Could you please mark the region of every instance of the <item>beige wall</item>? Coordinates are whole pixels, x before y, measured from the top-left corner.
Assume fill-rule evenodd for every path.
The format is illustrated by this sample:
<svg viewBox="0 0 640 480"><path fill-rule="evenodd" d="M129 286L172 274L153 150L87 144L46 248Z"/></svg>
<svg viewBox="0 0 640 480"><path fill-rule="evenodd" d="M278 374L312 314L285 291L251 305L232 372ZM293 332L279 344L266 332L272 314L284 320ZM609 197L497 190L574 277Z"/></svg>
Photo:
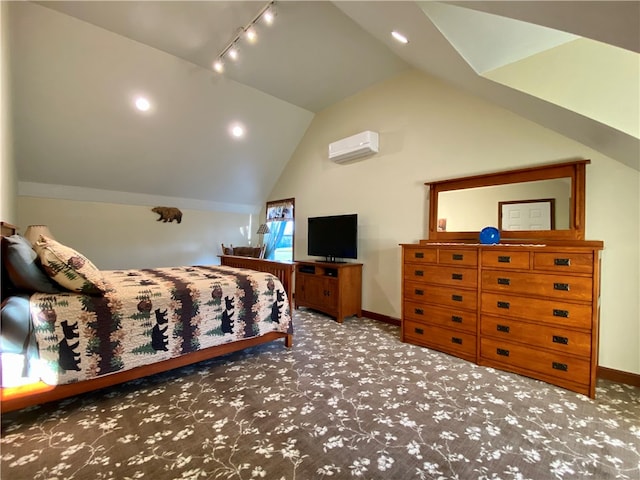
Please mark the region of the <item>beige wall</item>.
<svg viewBox="0 0 640 480"><path fill-rule="evenodd" d="M425 182L436 180L578 158L587 158L593 161L587 168L587 239L604 240L602 283L600 365L640 374L640 340L639 271L632 267L640 265L639 196L640 173L582 145L504 110L445 85L432 77L413 71L370 88L327 109L316 116L268 199L296 197L296 259L306 258L306 217L326 214L359 213L359 261L363 263L363 309L397 318L401 316L400 245L426 238L428 209ZM380 154L340 165L327 160L328 143L365 130L380 132Z"/></svg>
<svg viewBox="0 0 640 480"><path fill-rule="evenodd" d="M152 212L148 206L130 205L37 197L19 196L18 201L18 225L24 230L30 224L47 224L56 239L84 254L100 269L118 269L141 268L202 264L219 264L220 244L248 245L249 224L257 221L248 214L182 209L183 215L181 224L157 222L158 215Z"/></svg>
<svg viewBox="0 0 640 480"><path fill-rule="evenodd" d="M11 139L11 122L9 121L10 111L9 78L8 68L9 60L9 52L7 38L7 24L8 20L7 9L7 2L0 2L0 220L12 223L16 223L15 210L16 178Z"/></svg>

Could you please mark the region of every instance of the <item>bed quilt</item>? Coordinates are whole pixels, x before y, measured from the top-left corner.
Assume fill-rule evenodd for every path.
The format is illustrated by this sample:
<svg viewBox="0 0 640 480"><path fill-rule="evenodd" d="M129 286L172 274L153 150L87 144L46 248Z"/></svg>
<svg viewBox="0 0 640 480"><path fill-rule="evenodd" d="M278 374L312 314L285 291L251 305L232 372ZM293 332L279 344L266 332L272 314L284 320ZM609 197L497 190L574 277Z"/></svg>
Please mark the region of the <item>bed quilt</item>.
<svg viewBox="0 0 640 480"><path fill-rule="evenodd" d="M76 382L164 360L205 348L265 334L273 331L292 333L293 329L288 300L281 282L273 274L222 266L195 266L150 269L109 271L103 272L107 288L103 296L93 296L74 293L47 294L37 293L30 297L31 318L40 356L40 370L43 381L53 385Z"/></svg>

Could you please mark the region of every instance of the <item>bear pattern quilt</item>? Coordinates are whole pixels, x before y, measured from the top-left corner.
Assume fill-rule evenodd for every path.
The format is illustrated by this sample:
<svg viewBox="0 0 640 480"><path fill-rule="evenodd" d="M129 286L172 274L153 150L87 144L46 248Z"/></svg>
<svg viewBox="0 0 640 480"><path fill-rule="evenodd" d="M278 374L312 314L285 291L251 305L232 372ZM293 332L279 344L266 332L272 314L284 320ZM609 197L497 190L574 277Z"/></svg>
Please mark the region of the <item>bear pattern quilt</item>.
<svg viewBox="0 0 640 480"><path fill-rule="evenodd" d="M293 333L293 328L288 299L281 282L273 274L223 266L193 266L135 270L102 271L108 288L101 297L75 293L33 294L30 299L31 318L39 352L39 369L43 381L53 385L71 383L164 360L205 348L273 332Z"/></svg>

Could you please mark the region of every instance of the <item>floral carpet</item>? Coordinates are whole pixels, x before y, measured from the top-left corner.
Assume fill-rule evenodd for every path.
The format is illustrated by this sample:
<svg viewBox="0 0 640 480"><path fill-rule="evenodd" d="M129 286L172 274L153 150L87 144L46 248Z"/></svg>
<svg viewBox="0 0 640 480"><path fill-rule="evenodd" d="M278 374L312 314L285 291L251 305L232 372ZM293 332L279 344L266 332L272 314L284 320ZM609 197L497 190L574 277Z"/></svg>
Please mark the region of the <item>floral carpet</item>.
<svg viewBox="0 0 640 480"><path fill-rule="evenodd" d="M277 342L78 397L6 414L2 416L1 477L9 479L380 479L579 479L640 478L640 389L600 380L596 400L531 379L479 366L435 351L399 342L399 328L364 318L348 318L342 325L323 315L302 309L295 312L294 348L288 349Z"/></svg>

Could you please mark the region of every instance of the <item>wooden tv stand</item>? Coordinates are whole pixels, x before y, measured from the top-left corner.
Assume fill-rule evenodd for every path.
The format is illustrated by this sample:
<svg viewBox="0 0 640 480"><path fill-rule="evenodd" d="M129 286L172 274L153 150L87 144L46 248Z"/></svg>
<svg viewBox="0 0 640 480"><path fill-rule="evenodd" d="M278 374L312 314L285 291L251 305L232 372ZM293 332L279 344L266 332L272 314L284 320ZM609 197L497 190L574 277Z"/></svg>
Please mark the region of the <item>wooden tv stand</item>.
<svg viewBox="0 0 640 480"><path fill-rule="evenodd" d="M361 299L362 283L362 263L338 263L307 261L295 261L295 301L296 307L309 307L335 317L338 322L342 323L345 317L354 315L362 317Z"/></svg>

